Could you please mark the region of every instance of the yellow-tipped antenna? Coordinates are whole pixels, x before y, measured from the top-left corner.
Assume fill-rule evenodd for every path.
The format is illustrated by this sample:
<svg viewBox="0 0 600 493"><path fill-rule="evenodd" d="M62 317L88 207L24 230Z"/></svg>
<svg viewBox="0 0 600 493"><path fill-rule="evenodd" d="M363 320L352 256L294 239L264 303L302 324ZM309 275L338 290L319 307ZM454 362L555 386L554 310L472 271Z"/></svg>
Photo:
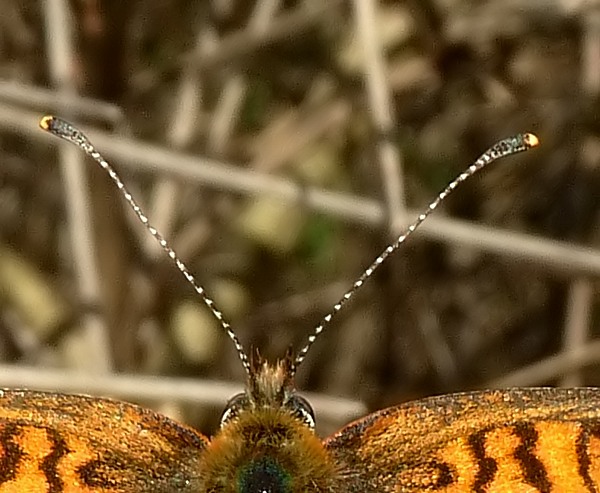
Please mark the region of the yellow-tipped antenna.
<svg viewBox="0 0 600 493"><path fill-rule="evenodd" d="M384 250L353 284L351 288L343 295L339 302L335 304L332 310L326 315L309 336L307 342L297 355L295 360L294 371L304 360L310 348L317 338L329 324L334 316L338 313L391 254L395 252L406 240L438 206L445 198L461 184L477 172L498 159L536 147L539 143L538 137L530 133L524 133L499 141L490 148L443 190L427 208L397 239Z"/></svg>
<svg viewBox="0 0 600 493"><path fill-rule="evenodd" d="M96 149L87 137L76 127L64 120L54 116L43 116L38 125L44 130L58 137L74 144L94 159L97 164L106 171L138 218L159 244L200 297L205 304L215 317L234 344L239 357L246 372L250 376L250 364L249 359L243 347L236 334L231 327L224 319L222 313L215 305L212 299L208 297L204 289L196 280L168 243L152 225L118 175L112 167Z"/></svg>

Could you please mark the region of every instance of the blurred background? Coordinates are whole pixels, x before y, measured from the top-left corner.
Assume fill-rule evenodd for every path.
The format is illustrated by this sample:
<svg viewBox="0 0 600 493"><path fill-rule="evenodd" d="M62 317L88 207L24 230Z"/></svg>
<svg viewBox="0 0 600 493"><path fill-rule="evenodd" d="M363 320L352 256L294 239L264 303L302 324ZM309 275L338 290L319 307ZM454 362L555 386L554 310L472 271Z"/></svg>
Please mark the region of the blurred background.
<svg viewBox="0 0 600 493"><path fill-rule="evenodd" d="M512 385L600 385L598 323L600 140L600 2L579 0L417 0L397 1L351 0L55 1L0 1L0 385L109 395L161 409L210 433L229 395L244 384L244 373L233 346L190 287L127 208L113 184L80 151L40 131L36 124L44 113L56 113L80 125L120 173L149 216L224 313L246 347L274 360L290 346L298 352L313 329L367 266L455 175L498 139L524 131L536 132L542 147L501 161L460 188L372 278L314 345L296 377L299 388L312 394L323 434L369 410L433 394Z"/></svg>

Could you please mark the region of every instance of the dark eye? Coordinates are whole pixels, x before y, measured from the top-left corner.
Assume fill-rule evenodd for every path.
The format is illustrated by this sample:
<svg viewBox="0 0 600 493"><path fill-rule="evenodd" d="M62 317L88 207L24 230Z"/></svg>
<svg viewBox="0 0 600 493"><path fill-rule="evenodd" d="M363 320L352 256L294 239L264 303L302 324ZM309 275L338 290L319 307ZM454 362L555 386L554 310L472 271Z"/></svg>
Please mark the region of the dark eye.
<svg viewBox="0 0 600 493"><path fill-rule="evenodd" d="M222 414L220 422L220 427L223 427L223 425L232 419L238 416L239 412L244 408L247 407L248 401L247 397L245 393L239 393L234 396L229 400L223 413Z"/></svg>
<svg viewBox="0 0 600 493"><path fill-rule="evenodd" d="M314 412L311 406L307 400L303 397L299 395L293 394L285 404L287 408L291 410L294 415L295 416L306 424L309 428L314 430L315 426L315 419Z"/></svg>

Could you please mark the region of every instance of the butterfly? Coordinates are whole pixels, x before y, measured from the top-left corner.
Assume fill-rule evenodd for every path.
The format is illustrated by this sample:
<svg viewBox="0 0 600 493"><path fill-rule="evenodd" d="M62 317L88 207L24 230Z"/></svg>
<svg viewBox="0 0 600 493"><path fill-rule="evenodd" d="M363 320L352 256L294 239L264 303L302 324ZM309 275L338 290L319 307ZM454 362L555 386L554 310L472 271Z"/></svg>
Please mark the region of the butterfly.
<svg viewBox="0 0 600 493"><path fill-rule="evenodd" d="M246 352L238 338L215 305L158 231L151 224L114 170L80 130L58 117L47 116L40 121L41 128L80 147L106 170L141 222L146 226L210 310L234 344L247 377L246 388L227 403L217 434L211 439L158 413L124 402L93 397L29 391L5 390L0 398L0 493L9 492L123 492L228 492L251 493L322 492L406 492L429 491L458 492L596 492L600 487L600 392L595 389L524 389L494 390L438 396L381 410L355 421L323 441L315 433L315 416L309 402L297 392L294 382L295 373L319 335L387 257L393 253L459 184L496 159L535 147L539 140L532 134L522 134L497 142L445 189L398 239L384 250L311 333L305 346L295 354L290 351L275 364Z"/></svg>

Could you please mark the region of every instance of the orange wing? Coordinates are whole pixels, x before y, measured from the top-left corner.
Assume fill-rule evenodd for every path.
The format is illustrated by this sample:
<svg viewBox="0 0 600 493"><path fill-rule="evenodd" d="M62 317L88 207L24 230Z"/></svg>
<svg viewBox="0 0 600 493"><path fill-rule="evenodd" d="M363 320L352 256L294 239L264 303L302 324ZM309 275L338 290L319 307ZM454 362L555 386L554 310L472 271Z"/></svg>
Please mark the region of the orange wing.
<svg viewBox="0 0 600 493"><path fill-rule="evenodd" d="M325 441L324 445L342 466L351 492L485 492L526 493L541 492L600 493L600 389L554 389L548 388L477 392L440 396L398 406L374 413L349 425Z"/></svg>
<svg viewBox="0 0 600 493"><path fill-rule="evenodd" d="M154 492L198 492L198 478L199 458L208 441L204 436L161 415L127 403L89 397L25 391L0 391L0 493L75 493L108 492L131 493Z"/></svg>

